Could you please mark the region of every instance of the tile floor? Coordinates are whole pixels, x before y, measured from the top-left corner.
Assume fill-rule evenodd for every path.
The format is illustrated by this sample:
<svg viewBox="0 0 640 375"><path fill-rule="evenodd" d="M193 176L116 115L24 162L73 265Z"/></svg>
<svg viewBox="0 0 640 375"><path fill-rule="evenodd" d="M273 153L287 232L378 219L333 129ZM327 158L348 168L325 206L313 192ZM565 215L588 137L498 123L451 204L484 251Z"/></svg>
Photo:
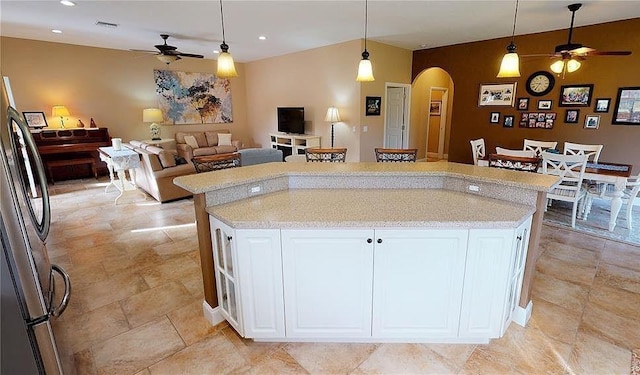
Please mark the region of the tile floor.
<svg viewBox="0 0 640 375"><path fill-rule="evenodd" d="M160 205L152 199L114 206L115 193L104 193L104 180L80 180L58 183L51 187L52 227L47 244L51 259L65 268L72 277L73 291L69 308L54 325L66 372L70 374L224 374L228 373L275 374L290 373L351 374L629 374L632 349L640 348L640 248L545 225L540 242L545 251L538 262L534 291L534 306L532 318L527 328L512 324L503 338L494 340L488 345L356 344L314 343L257 343L242 339L225 323L212 327L202 317L201 302L203 298L192 203L189 199Z"/></svg>

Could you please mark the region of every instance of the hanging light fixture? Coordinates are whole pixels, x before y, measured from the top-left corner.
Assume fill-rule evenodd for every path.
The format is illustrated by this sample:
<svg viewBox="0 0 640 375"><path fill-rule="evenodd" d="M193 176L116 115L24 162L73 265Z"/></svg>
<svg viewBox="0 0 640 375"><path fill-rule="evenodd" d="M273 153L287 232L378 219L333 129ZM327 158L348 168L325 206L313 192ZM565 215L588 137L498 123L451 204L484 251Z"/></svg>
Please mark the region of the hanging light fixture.
<svg viewBox="0 0 640 375"><path fill-rule="evenodd" d="M580 68L581 64L580 62L574 59L569 56L563 56L563 58L553 63L550 67L551 71L559 75L567 72L571 73L574 72Z"/></svg>
<svg viewBox="0 0 640 375"><path fill-rule="evenodd" d="M217 64L217 71L216 75L221 78L231 78L239 76L236 71L233 59L231 55L228 51L229 47L226 43L225 38L224 19L222 3L222 0L220 0L220 7L221 17L222 31L223 41L220 47L221 52L218 57Z"/></svg>
<svg viewBox="0 0 640 375"><path fill-rule="evenodd" d="M498 78L515 77L520 77L519 64L519 57L517 53L517 48L514 42L515 31L516 27L517 13L519 0L516 0L516 4L514 18L512 36L510 44L507 47L507 52L504 56L502 60L499 72L497 76Z"/></svg>
<svg viewBox="0 0 640 375"><path fill-rule="evenodd" d="M368 14L368 0L365 0L365 20L364 43L364 50L362 53L362 59L359 64L358 70L358 74L356 80L359 82L370 82L375 80L373 73L371 61L369 59L369 53L366 48L367 36Z"/></svg>

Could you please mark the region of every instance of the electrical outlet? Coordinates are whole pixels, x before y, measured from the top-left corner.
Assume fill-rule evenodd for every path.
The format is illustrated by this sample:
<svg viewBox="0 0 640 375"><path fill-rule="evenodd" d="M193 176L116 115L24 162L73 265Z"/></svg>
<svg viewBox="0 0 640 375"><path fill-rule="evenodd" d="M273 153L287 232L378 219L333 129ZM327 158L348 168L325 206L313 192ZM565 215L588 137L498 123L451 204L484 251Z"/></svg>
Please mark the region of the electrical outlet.
<svg viewBox="0 0 640 375"><path fill-rule="evenodd" d="M363 126L363 132L368 132L368 126L364 125L366 126Z"/></svg>
<svg viewBox="0 0 640 375"><path fill-rule="evenodd" d="M257 186L251 186L249 190L250 194L257 194L261 192L261 190L262 190L260 185L255 185Z"/></svg>
<svg viewBox="0 0 640 375"><path fill-rule="evenodd" d="M471 191L475 192L479 192L480 190L479 186L473 185L469 185L468 188Z"/></svg>

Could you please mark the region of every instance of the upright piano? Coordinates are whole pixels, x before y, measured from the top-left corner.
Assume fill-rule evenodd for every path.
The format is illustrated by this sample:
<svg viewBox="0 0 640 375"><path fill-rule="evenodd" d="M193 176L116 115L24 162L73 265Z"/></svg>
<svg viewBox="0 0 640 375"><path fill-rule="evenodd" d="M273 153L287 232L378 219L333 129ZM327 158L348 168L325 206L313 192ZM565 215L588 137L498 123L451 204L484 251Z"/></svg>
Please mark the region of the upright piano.
<svg viewBox="0 0 640 375"><path fill-rule="evenodd" d="M50 182L94 176L107 173L106 164L99 159L98 147L111 146L111 139L107 128L78 128L74 129L34 130L32 134L46 170L47 176Z"/></svg>

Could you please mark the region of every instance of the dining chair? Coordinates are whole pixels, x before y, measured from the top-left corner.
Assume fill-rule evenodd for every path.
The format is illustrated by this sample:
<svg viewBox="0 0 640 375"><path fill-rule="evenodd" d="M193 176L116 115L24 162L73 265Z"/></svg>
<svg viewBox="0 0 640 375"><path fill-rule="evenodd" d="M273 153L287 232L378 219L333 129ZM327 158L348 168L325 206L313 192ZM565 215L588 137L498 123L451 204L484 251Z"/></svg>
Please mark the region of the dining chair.
<svg viewBox="0 0 640 375"><path fill-rule="evenodd" d="M550 141L541 141L525 139L524 140L523 150L528 151L534 151L536 157L541 157L542 152L548 149L555 149L558 142Z"/></svg>
<svg viewBox="0 0 640 375"><path fill-rule="evenodd" d="M473 157L474 165L479 166L488 166L488 160L485 160L486 154L485 142L483 138L478 139L470 141L472 152Z"/></svg>
<svg viewBox="0 0 640 375"><path fill-rule="evenodd" d="M578 211L578 204L586 197L586 191L582 183L585 171L588 155L561 155L543 151L542 154L542 173L560 177L560 182L546 195L550 206L551 200L558 200L573 203L572 208L572 215L571 226L575 229L575 223Z"/></svg>
<svg viewBox="0 0 640 375"><path fill-rule="evenodd" d="M586 220L591 210L593 199L602 199L611 200L614 196L615 187L611 184L599 184L590 186L587 192L583 206L582 213L582 219ZM632 229L632 214L634 201L640 192L640 175L628 178L625 189L623 191L622 202L627 205L626 212L626 217L628 229L630 232Z"/></svg>
<svg viewBox="0 0 640 375"><path fill-rule="evenodd" d="M500 155L502 155L516 157L533 158L537 156L540 157L532 150L515 150L498 147L496 147L496 153Z"/></svg>
<svg viewBox="0 0 640 375"><path fill-rule="evenodd" d="M489 167L506 169L529 172L538 172L539 167L541 159L537 157L529 157L511 156L503 154L489 154Z"/></svg>
<svg viewBox="0 0 640 375"><path fill-rule="evenodd" d="M566 155L588 155L588 161L592 162L597 163L601 152L604 145L598 145L580 144L568 142L564 142L564 148L563 153Z"/></svg>
<svg viewBox="0 0 640 375"><path fill-rule="evenodd" d="M347 148L329 148L325 149L321 148L305 148L306 162L343 162L344 164L346 158Z"/></svg>
<svg viewBox="0 0 640 375"><path fill-rule="evenodd" d="M376 162L416 162L417 150L416 148L408 149L397 149L379 148L375 148Z"/></svg>

